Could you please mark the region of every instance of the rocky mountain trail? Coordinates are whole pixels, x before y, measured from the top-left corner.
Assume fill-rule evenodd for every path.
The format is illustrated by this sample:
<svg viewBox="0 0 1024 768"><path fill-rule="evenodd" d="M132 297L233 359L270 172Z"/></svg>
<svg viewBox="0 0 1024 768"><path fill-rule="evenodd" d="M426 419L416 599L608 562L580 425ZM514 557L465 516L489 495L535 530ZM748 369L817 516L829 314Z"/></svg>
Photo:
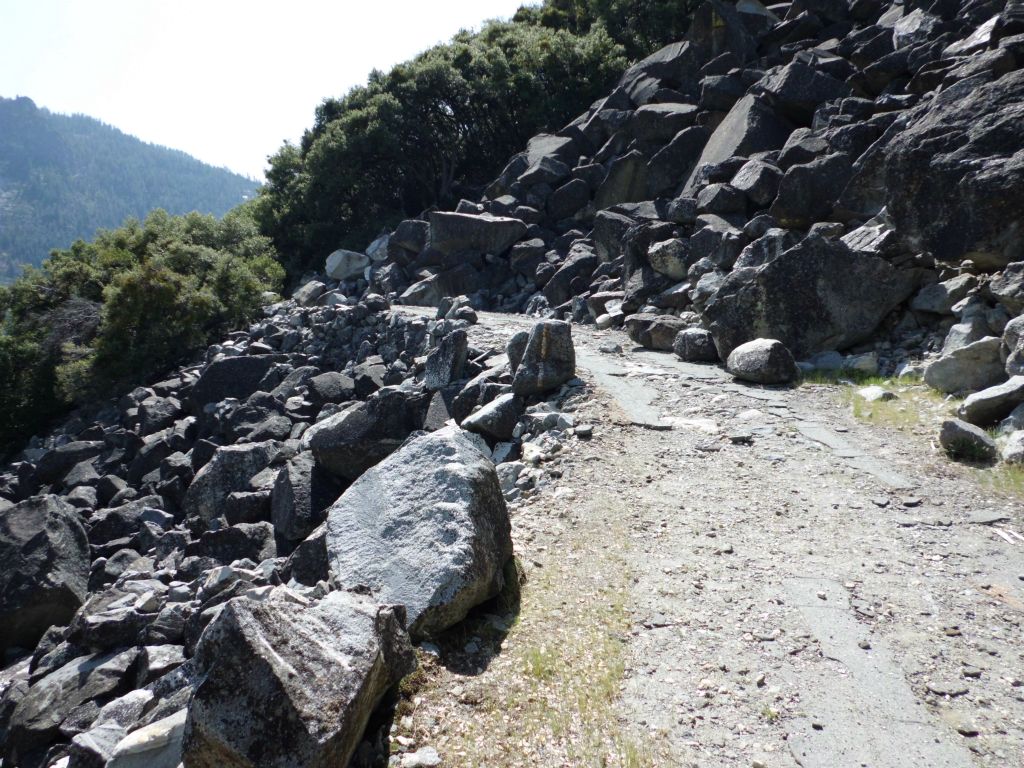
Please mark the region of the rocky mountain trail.
<svg viewBox="0 0 1024 768"><path fill-rule="evenodd" d="M361 252L338 250L286 300L162 379L78 411L0 470L0 651L0 758L17 767L498 765L1015 766L1024 754L1024 517L1024 408L1019 166L1024 17L1017 2L779 4L708 2L696 10L688 37L633 65L615 90L567 127L535 138L476 199L405 221Z"/></svg>
<svg viewBox="0 0 1024 768"><path fill-rule="evenodd" d="M594 435L554 461L542 497L510 504L517 554L526 569L521 615L489 664L466 672L435 665L416 695L403 735L436 746L455 765L472 765L487 755L498 765L583 764L601 754L623 764L720 765L1010 765L1021 750L1020 610L1021 545L1011 533L1024 531L1019 497L992 492L967 471L952 467L928 436L865 423L837 398L835 385L771 388L739 383L716 367L693 365L627 344L615 354L600 352L617 338L612 332L574 328L580 371L590 395L575 413L595 424ZM623 680L610 694L595 655L623 669ZM602 632L581 650L580 626ZM481 329L504 320L482 313ZM534 656L546 653L544 671L537 675ZM624 380L630 385L605 389L603 382Z"/></svg>

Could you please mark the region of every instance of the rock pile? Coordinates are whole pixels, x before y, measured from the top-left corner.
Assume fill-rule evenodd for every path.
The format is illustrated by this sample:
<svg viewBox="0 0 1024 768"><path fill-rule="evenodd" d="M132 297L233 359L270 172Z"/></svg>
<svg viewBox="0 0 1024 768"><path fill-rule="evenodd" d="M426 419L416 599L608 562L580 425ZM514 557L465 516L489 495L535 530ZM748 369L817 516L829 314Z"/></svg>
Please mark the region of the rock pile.
<svg viewBox="0 0 1024 768"><path fill-rule="evenodd" d="M476 306L625 328L635 342L654 349L676 349L685 360L727 360L734 348L758 338L777 339L806 367L846 367L878 375L923 370L926 383L948 394L984 390L1024 371L1024 341L1013 321L1024 309L1024 131L1024 12L1016 0L791 2L772 6L709 0L696 11L688 37L631 66L611 93L558 132L536 136L487 188L481 199L404 223L387 239L386 258L364 274L369 286L401 302L426 305L455 292L467 293Z"/></svg>
<svg viewBox="0 0 1024 768"><path fill-rule="evenodd" d="M475 606L497 596L515 574L507 499L527 492L536 478L528 465L561 446L549 430L572 427L542 399L576 383L569 325L544 320L509 349L473 349L465 331L477 318L465 297L446 300L434 320L394 313L379 294L349 300L332 281L302 285L293 300L268 307L264 319L209 350L201 363L180 368L164 380L72 417L59 431L35 442L0 473L0 647L8 661L0 681L0 742L5 766L158 766L345 765L360 748L369 718L388 691L416 666L411 644L460 623Z"/></svg>

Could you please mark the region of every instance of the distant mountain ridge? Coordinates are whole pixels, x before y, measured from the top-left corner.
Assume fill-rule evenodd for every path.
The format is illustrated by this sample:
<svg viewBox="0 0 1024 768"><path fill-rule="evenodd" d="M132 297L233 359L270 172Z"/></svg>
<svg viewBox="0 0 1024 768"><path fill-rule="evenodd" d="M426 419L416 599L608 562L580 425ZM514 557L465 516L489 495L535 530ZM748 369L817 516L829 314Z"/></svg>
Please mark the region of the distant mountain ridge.
<svg viewBox="0 0 1024 768"><path fill-rule="evenodd" d="M97 229L119 226L128 216L144 217L151 209L161 208L174 215L195 210L220 216L255 193L260 183L224 169L212 167L180 151L150 144L85 115L60 115L38 107L29 97L0 98L0 283L14 278L23 264L38 265L55 248L65 248L78 238L91 238Z"/></svg>

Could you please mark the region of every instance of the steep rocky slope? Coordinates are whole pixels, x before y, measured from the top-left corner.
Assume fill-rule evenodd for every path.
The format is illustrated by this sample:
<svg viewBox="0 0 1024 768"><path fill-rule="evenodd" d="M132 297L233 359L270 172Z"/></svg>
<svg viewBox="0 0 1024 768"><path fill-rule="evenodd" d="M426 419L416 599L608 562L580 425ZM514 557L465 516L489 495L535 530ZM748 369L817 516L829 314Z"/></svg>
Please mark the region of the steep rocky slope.
<svg viewBox="0 0 1024 768"><path fill-rule="evenodd" d="M867 0L763 5L710 1L697 10L689 37L632 66L614 91L557 134L537 136L489 187L486 198L405 222L362 252L339 251L287 301L268 306L265 317L161 381L81 412L52 434L38 438L0 476L0 648L6 652L0 720L4 766L227 766L372 764L386 760L386 735L374 713L416 663L410 645L438 637L517 583L509 508L558 475L544 466L594 432L567 412L591 393L577 377L571 323L592 325L693 362L725 360L730 372L758 382L792 378L797 366L891 373L917 370L944 392L970 392L948 442L957 452L992 439L970 426L1007 419L1006 432L1022 435L1024 264L1020 237L1024 7L1015 2L884 3ZM484 308L537 316L507 340L473 342L472 328ZM396 309L398 303L432 307L426 314ZM608 389L629 387L605 371Z"/></svg>

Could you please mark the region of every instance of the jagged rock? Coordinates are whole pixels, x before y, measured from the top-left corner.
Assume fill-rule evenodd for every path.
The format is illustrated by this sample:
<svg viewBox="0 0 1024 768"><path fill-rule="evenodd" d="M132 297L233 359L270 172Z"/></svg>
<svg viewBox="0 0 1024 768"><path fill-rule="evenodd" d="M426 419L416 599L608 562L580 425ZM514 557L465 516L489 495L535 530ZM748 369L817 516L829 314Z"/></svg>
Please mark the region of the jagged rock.
<svg viewBox="0 0 1024 768"><path fill-rule="evenodd" d="M273 525L267 521L254 523L240 523L215 530L204 532L199 540L186 546L184 555L210 558L220 563L228 564L234 561L247 558L257 563L276 556L276 549Z"/></svg>
<svg viewBox="0 0 1024 768"><path fill-rule="evenodd" d="M1024 402L1024 376L1017 375L1005 382L969 395L957 409L958 416L965 421L982 427L990 425L1010 414L1017 406Z"/></svg>
<svg viewBox="0 0 1024 768"><path fill-rule="evenodd" d="M35 468L35 477L38 482L44 484L54 483L61 479L68 471L81 462L98 456L103 451L103 443L98 441L73 441L47 451L40 459Z"/></svg>
<svg viewBox="0 0 1024 768"><path fill-rule="evenodd" d="M77 512L55 496L32 497L0 512L0 577L0 655L12 647L33 648L49 626L65 626L86 599L90 567L90 552L87 537Z"/></svg>
<svg viewBox="0 0 1024 768"><path fill-rule="evenodd" d="M997 301L1014 315L1024 312L1024 262L1015 262L1007 265L999 274L994 276L988 285L988 290Z"/></svg>
<svg viewBox="0 0 1024 768"><path fill-rule="evenodd" d="M261 381L273 365L286 359L283 355L251 355L223 358L209 364L194 385L190 394L190 400L200 410L206 403L217 402L229 397L244 400L257 390Z"/></svg>
<svg viewBox="0 0 1024 768"><path fill-rule="evenodd" d="M853 254L842 242L809 236L797 245L760 267L735 270L729 274L703 312L704 321L714 337L720 355L725 359L737 345L758 337L777 338L796 355L802 358L819 351L843 349L868 338L886 315L913 292L918 278L913 271L899 270L880 258Z"/></svg>
<svg viewBox="0 0 1024 768"><path fill-rule="evenodd" d="M929 250L938 260L957 263L969 258L981 269L995 270L1024 259L1024 239L1019 212L1024 205L1024 137L1017 127L1024 121L1024 70L1017 70L991 82L972 77L942 90L933 98L913 110L889 130L878 151L886 195L884 202L901 236L912 250ZM871 179L863 178L859 183L869 185Z"/></svg>
<svg viewBox="0 0 1024 768"><path fill-rule="evenodd" d="M635 105L642 105L650 102L661 87L663 82L673 82L683 86L687 92L694 92L696 83L692 82L697 60L690 42L678 42L666 46L633 65L622 75L615 93L625 93Z"/></svg>
<svg viewBox="0 0 1024 768"><path fill-rule="evenodd" d="M466 363L468 348L468 338L466 332L460 329L447 333L435 349L427 355L424 378L424 384L428 390L435 391L461 378Z"/></svg>
<svg viewBox="0 0 1024 768"><path fill-rule="evenodd" d="M586 181L577 178L570 180L556 189L552 193L547 202L546 207L548 215L554 222L570 217L590 202L590 187Z"/></svg>
<svg viewBox="0 0 1024 768"><path fill-rule="evenodd" d="M631 339L645 348L659 350L671 350L676 337L687 326L685 321L672 315L635 314L626 318L625 325L628 334Z"/></svg>
<svg viewBox="0 0 1024 768"><path fill-rule="evenodd" d="M712 335L707 330L699 328L684 328L677 335L673 342L672 351L682 360L688 362L718 362L719 358Z"/></svg>
<svg viewBox="0 0 1024 768"><path fill-rule="evenodd" d="M746 194L747 198L756 206L762 208L766 207L773 202L778 192L780 182L782 178L782 172L775 166L760 160L750 160L740 168L730 182L732 187Z"/></svg>
<svg viewBox="0 0 1024 768"><path fill-rule="evenodd" d="M422 220L413 219L402 221L391 235L389 245L396 245L415 254L421 252L426 245L429 235L429 223Z"/></svg>
<svg viewBox="0 0 1024 768"><path fill-rule="evenodd" d="M852 93L849 85L809 66L799 61L793 61L774 73L766 75L758 84L769 96L778 113L799 125L810 126L816 109L821 104L848 96Z"/></svg>
<svg viewBox="0 0 1024 768"><path fill-rule="evenodd" d="M529 338L521 360L516 369L512 385L514 392L522 398L552 390L575 376L575 351L571 336L571 326L563 321L548 320L537 323L530 332Z"/></svg>
<svg viewBox="0 0 1024 768"><path fill-rule="evenodd" d="M595 250L601 262L605 263L613 261L622 254L623 240L626 234L635 223L632 219L624 215L610 211L599 211L595 217L592 238L593 236Z"/></svg>
<svg viewBox="0 0 1024 768"><path fill-rule="evenodd" d="M760 237L743 248L733 265L733 269L754 268L765 265L800 242L800 235L792 230L773 227L769 229Z"/></svg>
<svg viewBox="0 0 1024 768"><path fill-rule="evenodd" d="M707 128L702 126L693 126L682 130L674 136L670 142L653 155L647 166L647 192L649 197L656 197L675 189L680 186L692 173L708 141L710 134Z"/></svg>
<svg viewBox="0 0 1024 768"><path fill-rule="evenodd" d="M376 393L373 397L310 427L303 436L302 446L312 450L317 463L333 475L352 481L400 446L413 431L421 428L429 399L427 395L417 392L407 392L391 388L385 388Z"/></svg>
<svg viewBox="0 0 1024 768"><path fill-rule="evenodd" d="M1000 457L1005 463L1018 465L1024 464L1024 430L1016 430L1010 434L1000 452Z"/></svg>
<svg viewBox="0 0 1024 768"><path fill-rule="evenodd" d="M952 307L965 298L978 283L977 278L969 274L964 274L951 279L926 286L916 295L911 303L911 309L942 315L952 314Z"/></svg>
<svg viewBox="0 0 1024 768"><path fill-rule="evenodd" d="M773 339L759 338L737 346L729 353L726 368L734 377L747 381L763 384L787 384L798 378L799 372L792 354L781 341Z"/></svg>
<svg viewBox="0 0 1024 768"><path fill-rule="evenodd" d="M674 280L683 280L691 263L689 245L689 241L676 238L659 242L649 245L647 252L647 261L654 270Z"/></svg>
<svg viewBox="0 0 1024 768"><path fill-rule="evenodd" d="M1006 376L1000 354L1001 340L997 337L986 337L957 349L933 362L925 370L924 379L927 384L935 389L947 393L978 391L995 385L1005 380Z"/></svg>
<svg viewBox="0 0 1024 768"><path fill-rule="evenodd" d="M365 270L370 264L370 258L362 253L342 249L338 249L327 256L325 264L325 271L328 277L334 280L345 280L362 276Z"/></svg>
<svg viewBox="0 0 1024 768"><path fill-rule="evenodd" d="M659 103L640 106L634 113L630 125L630 131L635 138L643 142L657 142L662 143L670 139L683 129L693 125L698 108L692 104L674 103Z"/></svg>
<svg viewBox="0 0 1024 768"><path fill-rule="evenodd" d="M617 204L644 200L647 196L647 161L643 154L635 150L618 158L612 163L607 176L597 191L595 197L595 206L600 210Z"/></svg>
<svg viewBox="0 0 1024 768"><path fill-rule="evenodd" d="M523 412L523 404L520 398L512 392L499 396L462 420L461 427L468 431L489 436L497 440L511 440L516 425Z"/></svg>
<svg viewBox="0 0 1024 768"><path fill-rule="evenodd" d="M444 212L431 212L429 216L430 224L429 246L443 254L478 253L501 255L526 234L528 228L520 219L493 216L489 214L471 214ZM460 291L448 295L457 295L464 292Z"/></svg>
<svg viewBox="0 0 1024 768"><path fill-rule="evenodd" d="M191 768L245 768L265 766L324 768L348 764L372 712L387 690L415 668L415 659L397 609L378 606L365 599L343 592L333 592L312 608L281 598L258 603L244 598L230 601L206 630L195 652L195 665L199 681L189 705L183 744L183 762Z"/></svg>
<svg viewBox="0 0 1024 768"><path fill-rule="evenodd" d="M744 194L730 185L723 183L714 183L706 186L698 194L696 200L698 213L705 214L715 214L725 216L731 214L745 214L747 202Z"/></svg>
<svg viewBox="0 0 1024 768"><path fill-rule="evenodd" d="M814 222L821 221L828 217L847 184L852 173L852 167L847 156L841 153L820 158L808 163L794 166L787 170L780 183L777 196L769 212L783 228L805 229Z"/></svg>
<svg viewBox="0 0 1024 768"><path fill-rule="evenodd" d="M306 283L295 290L292 295L293 300L301 307L306 307L313 306L324 293L326 289L326 285L319 281L314 280Z"/></svg>
<svg viewBox="0 0 1024 768"><path fill-rule="evenodd" d="M503 584L503 568L513 553L508 514L491 458L468 434L456 427L448 427L407 442L401 449L361 476L329 510L327 520L327 549L332 571L342 585L365 585L379 602L406 605L410 634L415 638L439 632L461 620L470 608L498 594Z"/></svg>
<svg viewBox="0 0 1024 768"><path fill-rule="evenodd" d="M259 443L242 443L218 448L209 462L199 470L185 495L183 506L187 515L209 522L223 513L223 505L228 495L233 492L247 490L251 479L270 464L278 456L279 448L273 440Z"/></svg>
<svg viewBox="0 0 1024 768"><path fill-rule="evenodd" d="M455 295L471 294L479 290L483 283L481 274L470 264L461 264L451 269L444 270L416 282L411 285L404 291L399 299L399 303L415 306L437 306L447 297Z"/></svg>
<svg viewBox="0 0 1024 768"><path fill-rule="evenodd" d="M703 166L717 164L736 156L747 157L757 152L781 149L792 130L792 125L778 114L761 98L749 93L736 103L710 137L689 177L686 187L686 191L695 191L700 171Z"/></svg>
<svg viewBox="0 0 1024 768"><path fill-rule="evenodd" d="M570 249L565 261L551 277L543 289L543 293L551 306L556 306L569 300L578 290L574 290L574 286L581 287L581 281L589 285L589 280L600 261L593 249L582 244L574 244Z"/></svg>
<svg viewBox="0 0 1024 768"><path fill-rule="evenodd" d="M46 765L42 760L49 746L60 739L62 724L79 706L125 689L132 682L129 673L138 655L136 648L124 651L75 658L34 683L15 708L11 718L5 752L7 761L22 768L32 768Z"/></svg>
<svg viewBox="0 0 1024 768"><path fill-rule="evenodd" d="M985 431L974 425L957 419L950 419L943 422L938 440L946 452L951 458L979 461L988 461L994 459L998 454L997 446Z"/></svg>
<svg viewBox="0 0 1024 768"><path fill-rule="evenodd" d="M294 456L281 469L275 482L271 498L271 515L276 537L287 542L298 542L303 540L324 521L327 509L337 498L341 490L338 483L328 474L316 467L312 452L307 451Z"/></svg>

